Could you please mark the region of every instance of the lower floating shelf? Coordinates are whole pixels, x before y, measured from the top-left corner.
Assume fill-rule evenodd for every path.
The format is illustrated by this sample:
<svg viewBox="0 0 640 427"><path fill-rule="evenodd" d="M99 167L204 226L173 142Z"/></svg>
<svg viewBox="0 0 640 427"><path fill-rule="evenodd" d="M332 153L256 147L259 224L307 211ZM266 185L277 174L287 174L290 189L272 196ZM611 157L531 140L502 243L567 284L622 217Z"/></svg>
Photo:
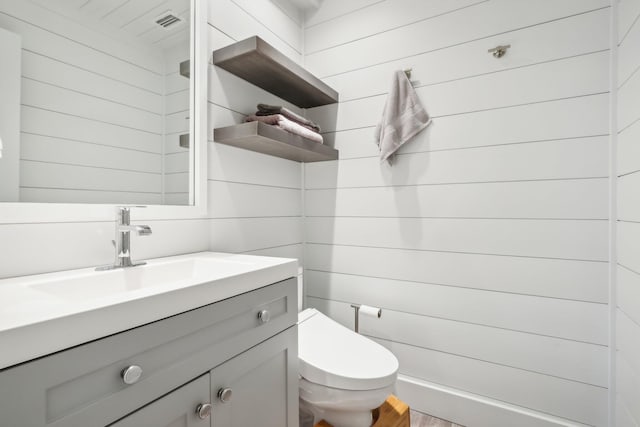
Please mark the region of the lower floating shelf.
<svg viewBox="0 0 640 427"><path fill-rule="evenodd" d="M338 151L329 146L312 141L305 138L285 131L274 126L255 121L237 125L214 129L214 141L220 143L300 162L314 162L338 159Z"/></svg>

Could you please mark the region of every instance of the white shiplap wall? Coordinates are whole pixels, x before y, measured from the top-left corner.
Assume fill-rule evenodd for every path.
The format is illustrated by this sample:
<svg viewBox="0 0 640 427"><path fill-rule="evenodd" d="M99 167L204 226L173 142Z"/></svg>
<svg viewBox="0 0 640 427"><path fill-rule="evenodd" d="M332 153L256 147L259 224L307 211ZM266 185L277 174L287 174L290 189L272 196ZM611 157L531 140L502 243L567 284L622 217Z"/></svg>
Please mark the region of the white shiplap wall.
<svg viewBox="0 0 640 427"><path fill-rule="evenodd" d="M161 199L163 65L160 49L155 53L108 37L102 33L30 1L16 2L2 0L0 4L0 26L22 36L20 198L25 201L76 202L80 200L107 203L159 203Z"/></svg>
<svg viewBox="0 0 640 427"><path fill-rule="evenodd" d="M162 117L163 77L161 71L163 58L150 55L140 55L139 51L100 35L92 25L87 27L46 9L52 2L36 2L0 0L0 27L23 34L22 123L22 199L27 200L41 199L42 193L51 201L84 201L98 203L113 201L139 204L143 202L129 185L132 174L158 177L153 179L153 193L149 203L160 203L161 127L155 132L138 128L143 121L137 113L152 117L154 122ZM109 264L113 262L113 221L81 221L5 223L0 213L0 278ZM179 219L143 221L152 227L153 235L149 237L133 237L133 256L136 260L207 250L208 244L208 219ZM83 189L77 189L77 183L58 182L60 189L25 188L42 186L41 172L49 173L44 186L50 187L60 179L60 168L77 170ZM106 106L119 105L110 120L98 115ZM51 95L46 104L39 104L33 96L39 93ZM93 108L79 108L79 98L91 100ZM139 223L143 211L134 211L131 220Z"/></svg>
<svg viewBox="0 0 640 427"><path fill-rule="evenodd" d="M252 112L258 102L281 102L277 98L224 71L209 65L208 126L209 134L208 185L208 216L203 219L179 219L164 221L144 221L153 227L153 235L148 237L133 237L134 258L141 259L210 250L302 258L302 214L301 165L297 163L213 143L213 128L241 122L246 114ZM110 242L113 237L113 222L78 222L3 224L0 216L0 278L106 264L112 262L113 250ZM302 30L300 18L285 8L276 7L270 0L252 1L209 0L209 52L238 40L257 34L298 62L302 59ZM62 129L74 127L63 118L48 121L42 114L37 116L37 123ZM175 132L181 132L182 115L175 116ZM183 81L179 79L167 91L179 92ZM132 213L132 221L136 222L143 212L137 211ZM8 4L19 3L0 0Z"/></svg>
<svg viewBox="0 0 640 427"><path fill-rule="evenodd" d="M636 427L640 425L640 201L640 117L640 0L621 0L618 5L618 94L618 140L617 151L618 163L617 198L618 206L617 239L618 265L617 270L616 353L616 425L620 427Z"/></svg>
<svg viewBox="0 0 640 427"><path fill-rule="evenodd" d="M220 144L213 143L213 129L243 122L245 116L254 112L258 102L281 104L282 100L217 67L210 65L208 102L209 116L209 173L208 191L210 226L210 249L218 251L237 252L302 259L302 168L300 163L265 155ZM287 9L267 0L211 0L209 8L209 52L257 34L295 61L302 62L302 25L299 19ZM288 107L301 113L298 107L285 103Z"/></svg>
<svg viewBox="0 0 640 427"><path fill-rule="evenodd" d="M416 409L469 426L607 425L608 260L609 2L605 0L526 1L522 0L395 0L350 2L327 0L305 19L305 66L340 92L340 104L307 110L307 115L321 124L330 143L340 150L340 161L305 164L305 277L307 302L349 326L353 322L350 302L381 306L385 311L381 320L364 320L361 329L399 356L401 377L397 392ZM380 165L372 134L383 107L392 72L411 67L416 89L434 123L401 150L393 166ZM505 57L496 60L486 50L499 44L513 45Z"/></svg>

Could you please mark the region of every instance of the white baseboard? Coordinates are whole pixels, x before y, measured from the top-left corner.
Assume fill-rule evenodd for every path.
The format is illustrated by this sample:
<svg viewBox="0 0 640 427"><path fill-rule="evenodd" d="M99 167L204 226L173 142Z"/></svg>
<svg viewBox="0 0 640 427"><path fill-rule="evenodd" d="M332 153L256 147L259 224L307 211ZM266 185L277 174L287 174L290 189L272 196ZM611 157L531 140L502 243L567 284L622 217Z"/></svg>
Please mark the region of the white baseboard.
<svg viewBox="0 0 640 427"><path fill-rule="evenodd" d="M585 425L488 398L436 384L404 375L399 375L397 383L397 396L415 410L468 427L572 427Z"/></svg>

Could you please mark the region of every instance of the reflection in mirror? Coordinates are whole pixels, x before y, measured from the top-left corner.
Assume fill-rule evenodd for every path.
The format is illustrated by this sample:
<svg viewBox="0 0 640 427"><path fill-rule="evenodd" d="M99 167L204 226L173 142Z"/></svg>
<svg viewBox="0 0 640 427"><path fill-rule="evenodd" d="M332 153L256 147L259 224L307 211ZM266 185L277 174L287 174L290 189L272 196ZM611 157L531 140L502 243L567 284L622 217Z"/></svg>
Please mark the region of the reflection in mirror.
<svg viewBox="0 0 640 427"><path fill-rule="evenodd" d="M0 161L0 202L112 203L117 204L189 204L190 166L193 145L185 135L190 133L190 115L189 73L180 74L180 63L190 59L190 0L0 0L0 136L3 146Z"/></svg>

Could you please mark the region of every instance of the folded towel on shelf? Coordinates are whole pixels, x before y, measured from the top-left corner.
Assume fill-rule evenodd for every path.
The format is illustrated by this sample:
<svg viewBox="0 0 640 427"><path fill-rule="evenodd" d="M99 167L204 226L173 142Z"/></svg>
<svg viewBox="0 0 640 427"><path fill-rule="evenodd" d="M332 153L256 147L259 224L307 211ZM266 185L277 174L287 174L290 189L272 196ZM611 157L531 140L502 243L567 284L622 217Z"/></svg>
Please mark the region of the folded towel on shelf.
<svg viewBox="0 0 640 427"><path fill-rule="evenodd" d="M263 122L263 123L276 126L290 133L295 134L319 143L323 144L323 139L322 135L286 118L284 115L278 114L264 116L252 115L245 118L245 122L258 121Z"/></svg>
<svg viewBox="0 0 640 427"><path fill-rule="evenodd" d="M321 129L319 126L312 121L301 116L286 108L282 106L276 106L264 104L261 103L257 105L258 110L256 115L260 116L264 116L276 114L280 114L291 120L312 130L319 133Z"/></svg>
<svg viewBox="0 0 640 427"><path fill-rule="evenodd" d="M428 126L431 120L421 103L409 79L404 71L400 70L394 73L392 84L383 112L382 117L375 130L375 138L380 151L380 158L381 162L386 160L391 164L394 154L402 145Z"/></svg>

